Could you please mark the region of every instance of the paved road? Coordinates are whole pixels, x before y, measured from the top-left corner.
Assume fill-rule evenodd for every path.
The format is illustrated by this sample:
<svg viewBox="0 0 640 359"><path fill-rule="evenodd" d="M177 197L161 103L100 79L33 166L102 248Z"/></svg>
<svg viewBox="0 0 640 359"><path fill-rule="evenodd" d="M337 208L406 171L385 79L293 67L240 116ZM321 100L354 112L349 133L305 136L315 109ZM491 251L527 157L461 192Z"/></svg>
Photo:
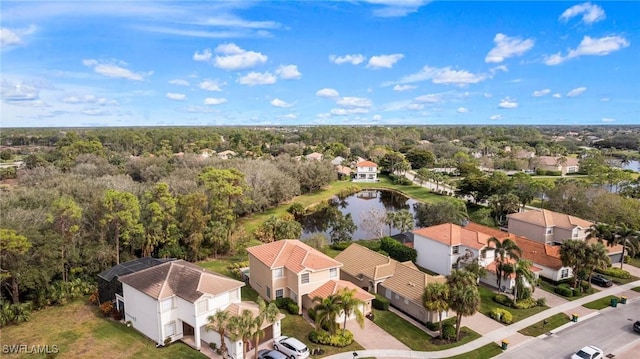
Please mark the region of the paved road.
<svg viewBox="0 0 640 359"><path fill-rule="evenodd" d="M533 339L527 343L516 348L512 351L508 350L498 358L503 359L515 358L524 359L569 358L573 352L586 345L594 345L602 349L607 354L618 354L628 347L640 344L640 334L634 332L632 328L633 321L640 320L640 300L625 305L619 304L617 308L604 309L600 314L561 331L546 337Z"/></svg>

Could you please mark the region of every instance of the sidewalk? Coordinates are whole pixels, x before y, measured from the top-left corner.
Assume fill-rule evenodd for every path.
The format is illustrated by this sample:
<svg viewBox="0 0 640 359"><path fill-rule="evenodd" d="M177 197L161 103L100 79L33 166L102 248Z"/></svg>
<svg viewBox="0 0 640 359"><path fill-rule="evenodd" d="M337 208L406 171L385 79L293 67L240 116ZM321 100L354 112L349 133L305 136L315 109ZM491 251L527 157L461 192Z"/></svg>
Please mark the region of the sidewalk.
<svg viewBox="0 0 640 359"><path fill-rule="evenodd" d="M626 294L633 295L633 298L638 298L640 294L629 289L640 286L640 280L623 285L611 287L594 294L550 308L537 314L510 325L493 330L487 333L480 338L469 343L453 348L445 350L433 352L421 352L406 350L396 350L392 349L378 350L365 350L356 352L359 357L412 358L445 358L466 353L472 351L492 342L499 343L504 339L515 338L517 339L519 335L518 331L527 327L555 314L563 312L563 313L581 310L583 304L611 295L617 295ZM338 354L326 357L330 359L353 359L353 353L340 353Z"/></svg>

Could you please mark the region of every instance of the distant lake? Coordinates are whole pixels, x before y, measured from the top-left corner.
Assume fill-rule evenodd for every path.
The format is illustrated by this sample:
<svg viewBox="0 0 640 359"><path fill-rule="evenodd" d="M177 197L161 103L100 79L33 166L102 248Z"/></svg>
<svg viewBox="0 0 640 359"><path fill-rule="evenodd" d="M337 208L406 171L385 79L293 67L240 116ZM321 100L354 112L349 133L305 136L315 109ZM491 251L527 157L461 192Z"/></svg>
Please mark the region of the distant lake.
<svg viewBox="0 0 640 359"><path fill-rule="evenodd" d="M622 169L627 169L632 170L636 172L640 172L640 161L632 160L634 161L631 161L627 164L622 167Z"/></svg>
<svg viewBox="0 0 640 359"><path fill-rule="evenodd" d="M414 216L413 204L418 202L397 192L382 190L365 190L341 199L335 197L330 200L330 205L336 208L344 215L351 214L353 221L358 228L353 235L353 240L370 239L374 237L370 230L368 232L365 218L369 217L372 209L379 213L392 212L407 209ZM329 238L330 228L324 231L320 230L327 227L327 220L321 211L301 218L300 220L303 226L303 233L301 237L303 239L317 233L324 233L327 238ZM391 228L391 235L399 234L400 232L397 228ZM389 235L389 228L385 224L384 229L384 235Z"/></svg>

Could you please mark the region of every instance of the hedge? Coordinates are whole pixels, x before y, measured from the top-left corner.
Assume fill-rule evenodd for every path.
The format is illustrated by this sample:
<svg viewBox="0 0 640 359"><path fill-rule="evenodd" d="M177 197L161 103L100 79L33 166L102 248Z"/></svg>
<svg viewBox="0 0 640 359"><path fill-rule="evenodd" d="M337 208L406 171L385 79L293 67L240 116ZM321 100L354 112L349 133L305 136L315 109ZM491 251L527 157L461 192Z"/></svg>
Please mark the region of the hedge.
<svg viewBox="0 0 640 359"><path fill-rule="evenodd" d="M335 335L331 335L329 332L322 330L313 330L309 335L309 340L314 343L319 344L328 345L336 347L344 347L349 345L353 343L354 339L353 333L348 330L342 330L338 331Z"/></svg>
<svg viewBox="0 0 640 359"><path fill-rule="evenodd" d="M388 299L378 294L377 293L374 299L373 298L372 304L373 308L380 310L388 310L390 302Z"/></svg>
<svg viewBox="0 0 640 359"><path fill-rule="evenodd" d="M573 295L573 291L568 285L564 284L561 284L554 288L554 292L563 296L568 297L572 297Z"/></svg>
<svg viewBox="0 0 640 359"><path fill-rule="evenodd" d="M513 318L512 314L508 311L500 308L496 308L490 312L490 317L498 321L503 323L508 324L512 323L513 319Z"/></svg>
<svg viewBox="0 0 640 359"><path fill-rule="evenodd" d="M612 277L624 279L628 279L631 278L631 274L629 272L619 268L615 268L611 267L604 270L597 269L596 272Z"/></svg>

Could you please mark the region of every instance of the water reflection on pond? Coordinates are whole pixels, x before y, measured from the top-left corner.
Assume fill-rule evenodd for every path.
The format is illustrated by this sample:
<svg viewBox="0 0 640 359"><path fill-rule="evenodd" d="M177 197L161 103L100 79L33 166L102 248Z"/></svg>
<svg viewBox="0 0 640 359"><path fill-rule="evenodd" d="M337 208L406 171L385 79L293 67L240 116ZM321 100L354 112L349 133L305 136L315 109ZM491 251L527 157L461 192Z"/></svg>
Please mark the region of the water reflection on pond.
<svg viewBox="0 0 640 359"><path fill-rule="evenodd" d="M387 212L394 212L405 209L414 215L413 204L417 202L397 192L382 190L365 190L341 199L336 197L330 200L329 205L333 208L319 211L299 219L303 227L302 239L307 238L316 233L323 233L328 239L330 236L329 211L336 209L344 216L350 213L354 223L358 228L353 234L353 240L377 238L375 234L376 229L371 227L377 226L383 228L384 235L389 235L389 226L378 221L374 224L371 220L374 215L371 213L378 213L379 216ZM400 233L398 229L392 227L390 234L393 235Z"/></svg>

